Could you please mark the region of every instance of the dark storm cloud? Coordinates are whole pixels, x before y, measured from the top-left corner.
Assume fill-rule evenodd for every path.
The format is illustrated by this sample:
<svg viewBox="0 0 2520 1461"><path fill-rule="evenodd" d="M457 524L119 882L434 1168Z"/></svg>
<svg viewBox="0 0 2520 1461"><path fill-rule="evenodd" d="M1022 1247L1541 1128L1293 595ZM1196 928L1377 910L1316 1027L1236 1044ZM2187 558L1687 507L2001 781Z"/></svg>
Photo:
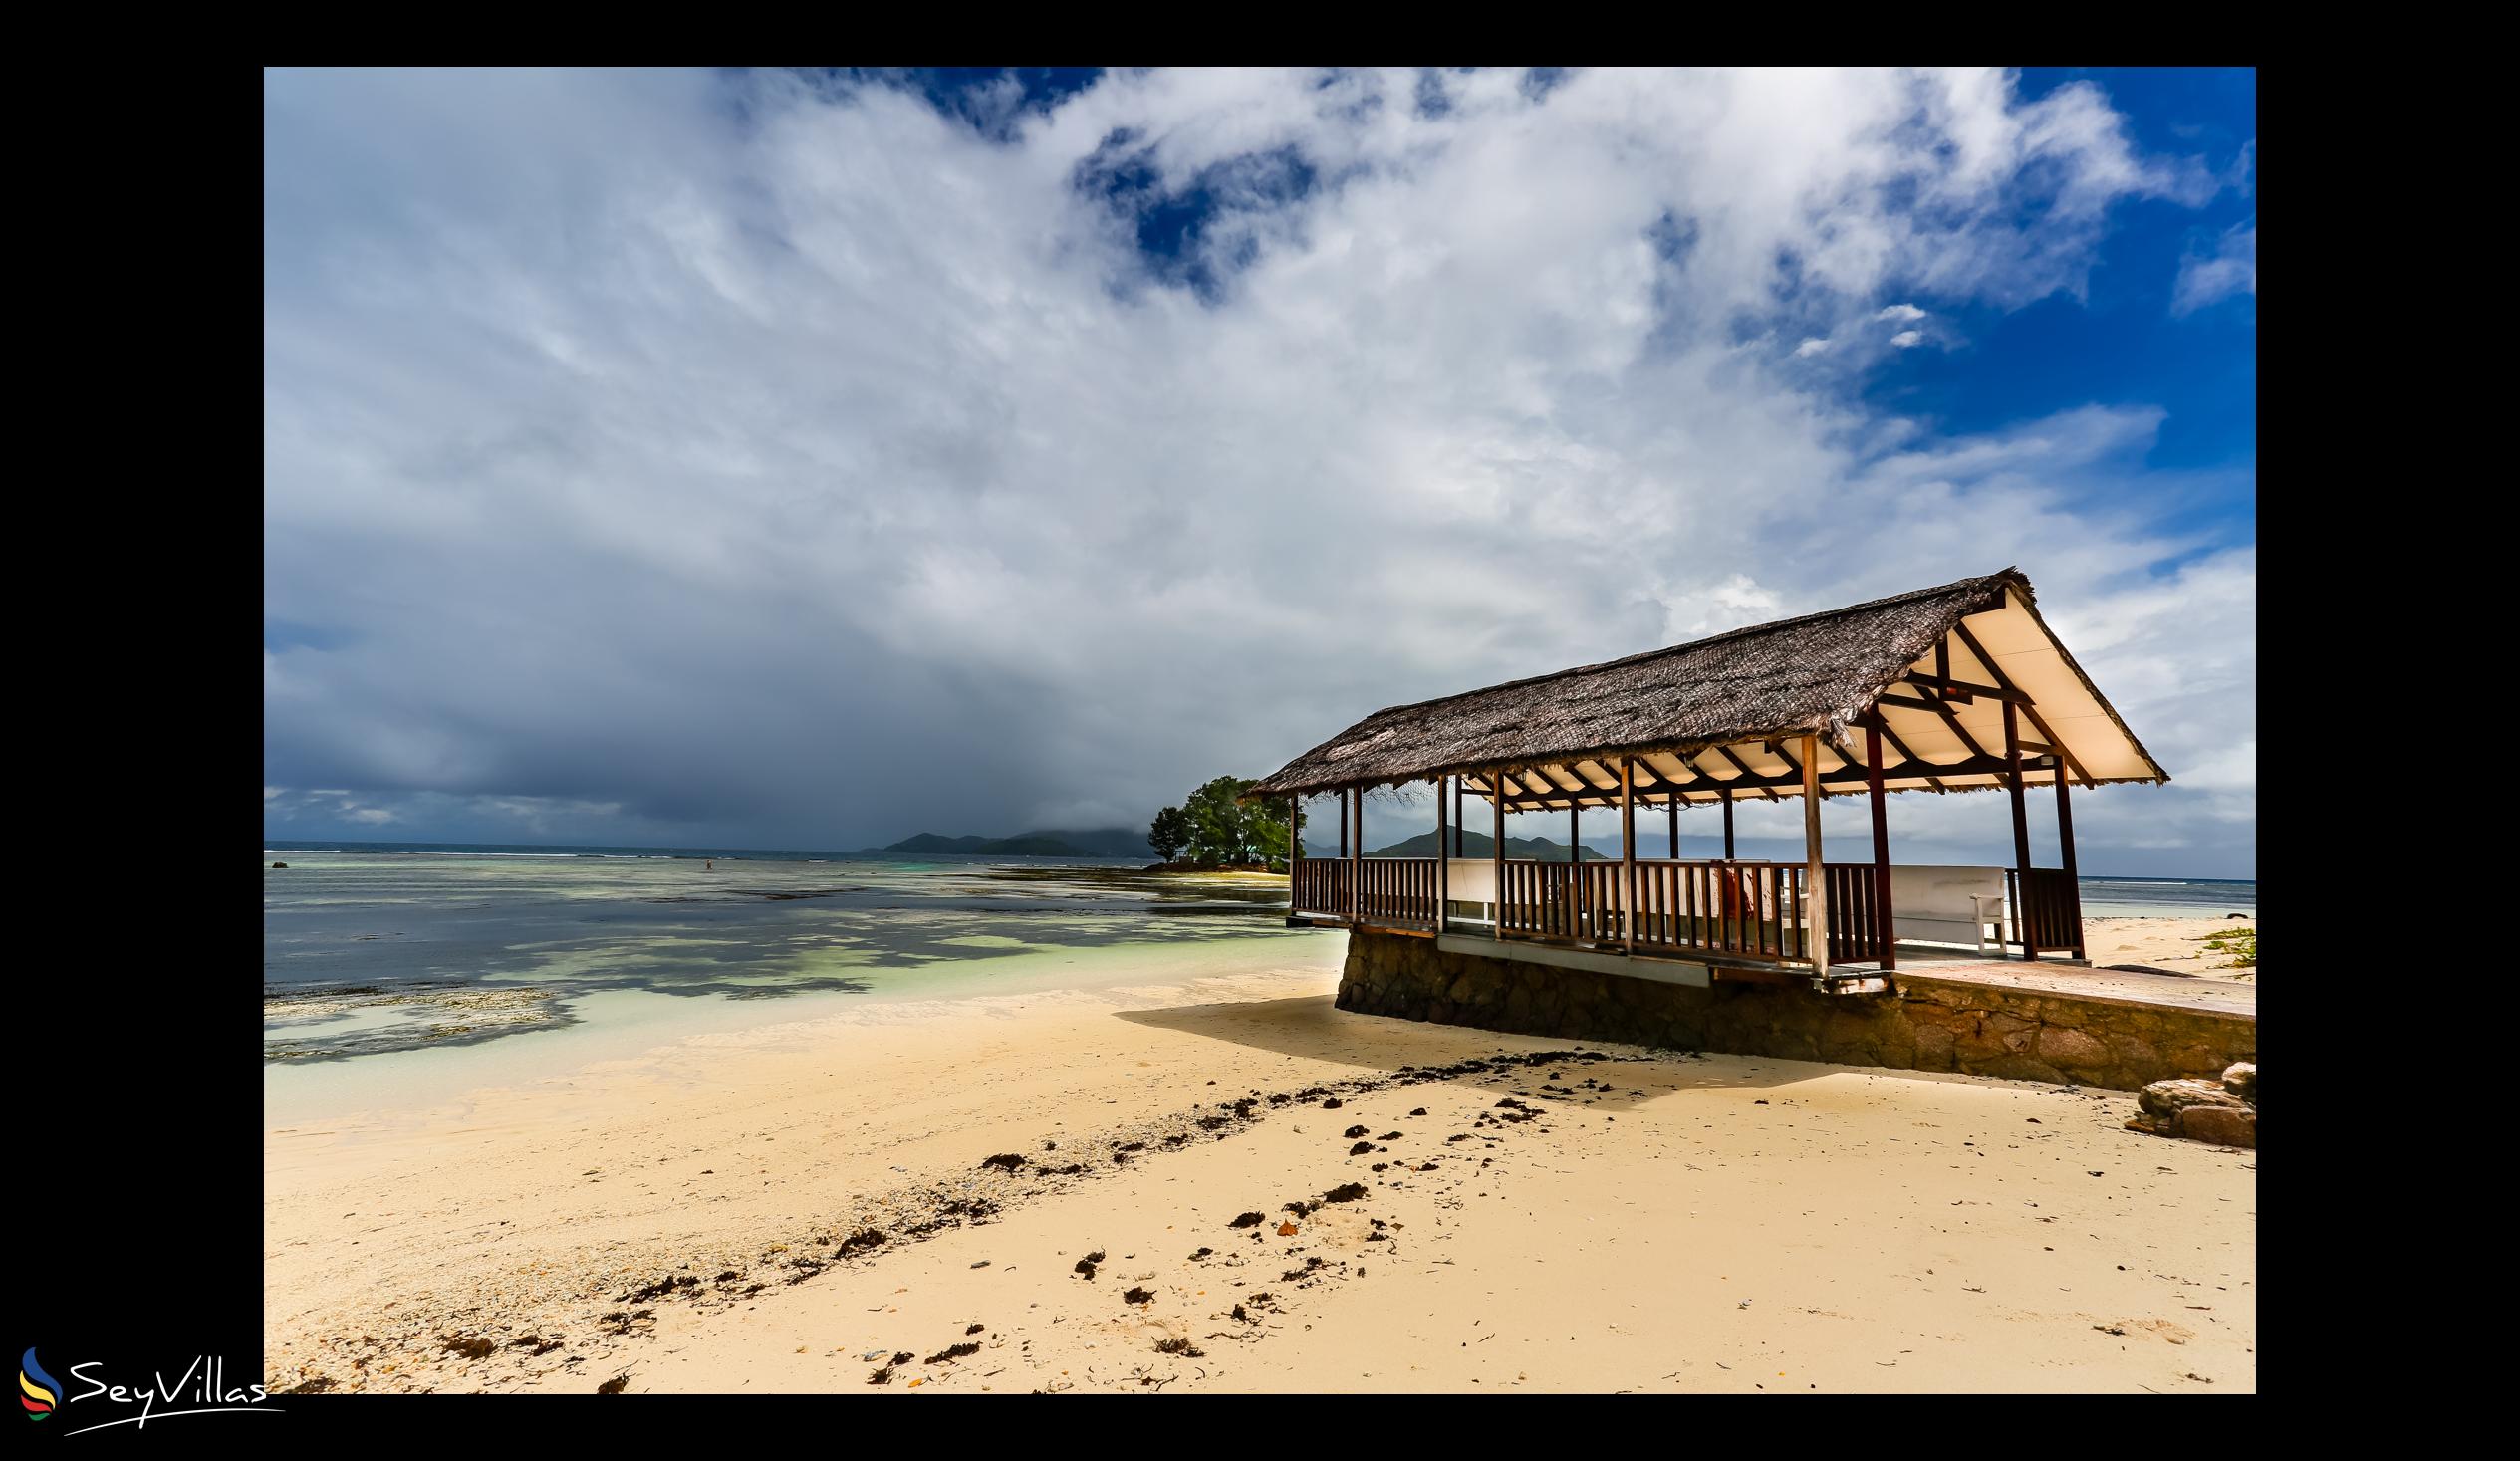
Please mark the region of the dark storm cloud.
<svg viewBox="0 0 2520 1461"><path fill-rule="evenodd" d="M2079 285L2113 198L2192 196L2192 168L2136 153L2098 94L2070 87L2029 106L1983 75L1667 79L1582 72L1536 88L1514 75L1406 75L1124 74L986 107L987 126L904 84L688 74L279 74L266 81L266 804L270 825L373 835L850 848L909 833L1134 823L1209 774L1260 774L1368 709L2017 563L2035 578L2063 632L2181 784L2148 799L2096 796L2083 838L2135 857L2245 860L2253 817L2251 549L2158 530L2164 485L2141 465L2159 413L2103 407L1952 439L1861 403L1862 372L1890 351L1947 347L1939 302L2017 303ZM1980 797L1933 814L1965 841L2002 806ZM1115 136L1128 136L1129 188L1096 184Z"/></svg>

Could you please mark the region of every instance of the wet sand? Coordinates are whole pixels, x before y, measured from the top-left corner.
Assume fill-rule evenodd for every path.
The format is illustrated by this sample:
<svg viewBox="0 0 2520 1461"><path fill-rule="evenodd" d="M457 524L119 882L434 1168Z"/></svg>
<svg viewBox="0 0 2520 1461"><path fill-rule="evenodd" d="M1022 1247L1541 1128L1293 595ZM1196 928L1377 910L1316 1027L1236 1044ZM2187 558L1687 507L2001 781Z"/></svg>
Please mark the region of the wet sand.
<svg viewBox="0 0 2520 1461"><path fill-rule="evenodd" d="M1290 944L1286 967L1203 978L1189 948L1163 984L980 999L896 1002L799 1023L708 1036L432 1107L295 1124L266 1132L268 1346L273 1382L343 1389L912 1393L993 1390L2246 1390L2254 1388L2254 1155L2126 1132L2132 1094L1548 1041L1351 1015L1333 1009L1339 942Z"/></svg>

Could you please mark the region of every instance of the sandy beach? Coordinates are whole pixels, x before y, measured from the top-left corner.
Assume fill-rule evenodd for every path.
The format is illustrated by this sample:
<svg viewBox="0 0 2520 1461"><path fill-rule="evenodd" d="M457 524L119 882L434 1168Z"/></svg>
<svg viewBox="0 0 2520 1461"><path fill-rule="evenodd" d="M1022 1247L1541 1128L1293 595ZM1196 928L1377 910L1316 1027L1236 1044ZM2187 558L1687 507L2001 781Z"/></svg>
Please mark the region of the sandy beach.
<svg viewBox="0 0 2520 1461"><path fill-rule="evenodd" d="M2179 974L2209 980L2247 983L2255 981L2255 968L2230 968L2231 957L2200 942L2205 935L2228 930L2255 928L2254 920L2237 919L2133 917L2096 914L2085 917L2084 930L2090 962L2097 968L2128 967Z"/></svg>
<svg viewBox="0 0 2520 1461"><path fill-rule="evenodd" d="M1274 965L1203 976L1201 949L1175 950L1169 979L1101 989L884 1003L786 1024L709 1034L461 1099L277 1126L265 1132L268 1364L274 1385L374 1391L805 1391L878 1394L1038 1390L2242 1391L2254 1388L2254 1154L2126 1132L2132 1093L1573 1044L1347 1014L1332 1008L1342 938L1286 941ZM2198 920L2094 920L2094 960L2164 967Z"/></svg>

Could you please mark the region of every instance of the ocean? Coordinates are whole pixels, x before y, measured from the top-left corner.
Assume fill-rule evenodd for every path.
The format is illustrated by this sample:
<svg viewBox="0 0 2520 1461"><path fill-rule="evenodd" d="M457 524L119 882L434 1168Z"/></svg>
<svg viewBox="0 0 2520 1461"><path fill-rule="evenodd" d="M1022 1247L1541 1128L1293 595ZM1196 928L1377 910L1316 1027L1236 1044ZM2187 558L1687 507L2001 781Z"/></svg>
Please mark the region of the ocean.
<svg viewBox="0 0 2520 1461"><path fill-rule="evenodd" d="M526 1078L695 1034L760 1027L877 1002L1178 982L1207 973L1337 961L1339 934L1284 926L1285 881L1231 874L1143 878L1136 867L1083 859L879 855L789 851L270 841L265 848L264 1045L273 1101L352 1065L420 1072L450 1090L464 1079ZM2093 877L2081 879L2087 916L2255 916L2255 883L2241 880Z"/></svg>
<svg viewBox="0 0 2520 1461"><path fill-rule="evenodd" d="M907 997L1014 987L1054 987L1090 956L1125 965L1181 945L1303 937L1284 926L1285 883L1225 874L1152 880L1114 865L1053 858L863 857L709 849L272 843L265 852L265 1058L283 1062L329 1061L495 1040L579 1023L593 996L630 994L686 1005L798 1001L817 996Z"/></svg>
<svg viewBox="0 0 2520 1461"><path fill-rule="evenodd" d="M2230 879L2085 876L2077 879L2085 916L2196 916L2224 918L2236 913L2257 917L2256 882Z"/></svg>

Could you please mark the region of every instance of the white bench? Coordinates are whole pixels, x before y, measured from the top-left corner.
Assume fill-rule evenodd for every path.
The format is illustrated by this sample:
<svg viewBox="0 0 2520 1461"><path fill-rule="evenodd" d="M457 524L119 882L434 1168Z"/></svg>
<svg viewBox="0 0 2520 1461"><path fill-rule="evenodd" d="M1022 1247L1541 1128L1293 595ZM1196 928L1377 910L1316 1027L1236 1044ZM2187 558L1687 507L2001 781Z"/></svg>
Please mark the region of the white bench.
<svg viewBox="0 0 2520 1461"><path fill-rule="evenodd" d="M1890 895L1894 936L1904 940L1967 944L1982 951L1988 946L1988 926L1993 925L2000 945L2006 900L2003 868L1976 866L1903 865L1892 863Z"/></svg>

